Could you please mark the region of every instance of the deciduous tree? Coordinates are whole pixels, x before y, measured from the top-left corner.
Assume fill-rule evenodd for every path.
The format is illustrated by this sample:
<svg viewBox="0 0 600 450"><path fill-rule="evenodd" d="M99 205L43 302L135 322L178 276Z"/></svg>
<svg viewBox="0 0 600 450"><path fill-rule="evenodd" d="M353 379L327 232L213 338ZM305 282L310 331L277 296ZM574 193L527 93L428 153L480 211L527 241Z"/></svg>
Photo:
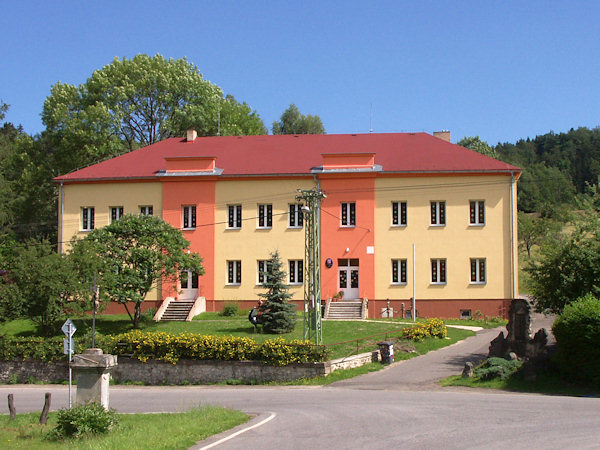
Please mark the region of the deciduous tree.
<svg viewBox="0 0 600 450"><path fill-rule="evenodd" d="M224 97L220 87L204 79L198 68L185 59L167 59L160 55L150 56L140 54L131 59L115 59L100 70L96 70L84 84L75 86L59 82L51 88L51 93L44 103L42 118L47 132L52 138L58 152L58 161L63 172L70 170L125 151L129 151L171 137L184 135L186 129L193 128L201 135L258 134L266 132L260 116L244 103L240 104L232 96ZM219 117L223 127L219 130Z"/></svg>
<svg viewBox="0 0 600 450"><path fill-rule="evenodd" d="M315 115L302 115L296 105L292 103L282 114L279 122L273 122L272 130L273 134L325 134L325 129L319 116Z"/></svg>
<svg viewBox="0 0 600 450"><path fill-rule="evenodd" d="M93 230L85 238L75 242L70 257L77 261L83 278L89 279L94 272L98 274L101 299L118 302L123 304L133 324L134 328L138 328L142 304L148 292L160 281L164 283L175 283L181 270L190 270L201 276L204 272L200 256L194 253L188 253L189 242L185 240L181 231L174 228L159 218L152 216L125 215L120 219L105 227ZM131 301L134 305L134 311L130 311L128 305Z"/></svg>

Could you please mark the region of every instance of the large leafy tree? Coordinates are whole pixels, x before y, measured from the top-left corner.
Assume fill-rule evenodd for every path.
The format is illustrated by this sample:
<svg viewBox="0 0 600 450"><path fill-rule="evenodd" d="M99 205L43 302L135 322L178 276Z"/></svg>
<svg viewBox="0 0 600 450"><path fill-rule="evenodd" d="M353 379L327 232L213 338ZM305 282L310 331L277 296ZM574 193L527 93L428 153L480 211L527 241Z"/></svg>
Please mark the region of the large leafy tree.
<svg viewBox="0 0 600 450"><path fill-rule="evenodd" d="M52 335L57 331L61 321L70 312L80 312L89 307L89 293L85 284L80 282L73 261L63 255L57 254L47 241L29 241L27 244L13 251L6 264L6 270L0 278L0 310L3 318L13 318L20 315L28 317L40 327L41 332L47 335Z"/></svg>
<svg viewBox="0 0 600 450"><path fill-rule="evenodd" d="M325 130L322 122L319 116L315 115L307 115L301 114L297 106L292 103L282 114L279 122L273 122L272 131L274 135L279 134L325 134Z"/></svg>
<svg viewBox="0 0 600 450"><path fill-rule="evenodd" d="M456 144L490 157L497 158L498 156L494 148L487 143L486 141L482 141L479 136L469 137L466 136L456 143Z"/></svg>
<svg viewBox="0 0 600 450"><path fill-rule="evenodd" d="M544 240L536 261L527 269L531 276L530 284L532 296L538 311L549 311L555 313L561 313L566 305L587 294L591 294L597 297L600 296L600 219L595 211L588 207L576 220L572 232Z"/></svg>
<svg viewBox="0 0 600 450"><path fill-rule="evenodd" d="M115 301L123 304L133 324L134 328L138 328L141 314L141 306L147 294L160 280L164 283L175 282L181 270L191 270L201 276L204 272L200 256L193 253L188 253L189 242L185 240L182 233L159 218L152 216L125 215L120 219L105 227L93 230L83 239L76 241L73 245L70 257L77 262L82 279L90 279L95 272L98 276L101 299L107 301ZM133 313L128 307L129 302L134 304Z"/></svg>
<svg viewBox="0 0 600 450"><path fill-rule="evenodd" d="M60 82L51 87L51 93L44 103L42 119L55 145L59 164L63 172L124 151L129 151L171 137L184 135L186 129L195 128L199 135L252 134L266 133L262 120L248 105L236 101L230 96L225 97L219 87L204 79L196 66L185 59L167 59L160 55L150 56L141 54L131 58L115 59L100 70L96 70L84 84L75 86Z"/></svg>
<svg viewBox="0 0 600 450"><path fill-rule="evenodd" d="M289 302L292 296L285 282L287 275L283 267L278 251L273 251L267 263L267 269L264 275L265 277L264 286L267 292L258 294L264 301L260 308L262 325L265 331L278 334L287 333L293 331L295 327L296 316L295 311L295 305Z"/></svg>

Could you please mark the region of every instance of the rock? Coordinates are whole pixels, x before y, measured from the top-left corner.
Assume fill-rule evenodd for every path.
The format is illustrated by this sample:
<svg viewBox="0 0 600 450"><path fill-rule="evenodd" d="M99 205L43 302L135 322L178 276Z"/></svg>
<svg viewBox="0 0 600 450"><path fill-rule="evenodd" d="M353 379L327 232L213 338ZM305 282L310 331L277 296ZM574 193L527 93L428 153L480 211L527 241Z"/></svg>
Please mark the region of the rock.
<svg viewBox="0 0 600 450"><path fill-rule="evenodd" d="M465 378L472 378L474 375L474 364L471 362L466 362L462 373L462 377Z"/></svg>
<svg viewBox="0 0 600 450"><path fill-rule="evenodd" d="M498 336L490 342L489 351L489 357L504 357L506 345L506 343L503 332L500 332Z"/></svg>
<svg viewBox="0 0 600 450"><path fill-rule="evenodd" d="M512 361L517 360L518 360L518 356L514 352L510 352L508 355L508 359Z"/></svg>

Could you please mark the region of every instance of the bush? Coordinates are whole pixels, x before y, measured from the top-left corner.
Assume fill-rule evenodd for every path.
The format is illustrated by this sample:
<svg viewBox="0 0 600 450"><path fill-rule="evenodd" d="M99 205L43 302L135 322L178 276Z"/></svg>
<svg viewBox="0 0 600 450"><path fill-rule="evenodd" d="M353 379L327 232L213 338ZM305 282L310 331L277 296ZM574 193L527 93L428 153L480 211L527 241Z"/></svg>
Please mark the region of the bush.
<svg viewBox="0 0 600 450"><path fill-rule="evenodd" d="M225 304L223 309L219 315L227 317L239 315L240 313L239 305L236 303L228 303L230 304Z"/></svg>
<svg viewBox="0 0 600 450"><path fill-rule="evenodd" d="M491 357L479 366L475 368L474 375L480 380L485 381L499 378L502 380L506 380L522 366L522 361L516 360L508 360L496 357Z"/></svg>
<svg viewBox="0 0 600 450"><path fill-rule="evenodd" d="M88 403L90 404L76 406L71 409L62 409L57 412L57 425L48 435L49 439L77 438L87 434L105 434L118 424L118 418L114 410L105 410L103 406L99 403Z"/></svg>
<svg viewBox="0 0 600 450"><path fill-rule="evenodd" d="M443 321L434 318L410 327L404 328L401 335L402 339L407 339L415 341L420 341L428 337L445 338L447 335L447 329Z"/></svg>
<svg viewBox="0 0 600 450"><path fill-rule="evenodd" d="M564 307L564 311L554 322L552 330L557 341L558 353L554 361L563 374L577 381L600 386L600 337L600 301L593 294L589 294Z"/></svg>

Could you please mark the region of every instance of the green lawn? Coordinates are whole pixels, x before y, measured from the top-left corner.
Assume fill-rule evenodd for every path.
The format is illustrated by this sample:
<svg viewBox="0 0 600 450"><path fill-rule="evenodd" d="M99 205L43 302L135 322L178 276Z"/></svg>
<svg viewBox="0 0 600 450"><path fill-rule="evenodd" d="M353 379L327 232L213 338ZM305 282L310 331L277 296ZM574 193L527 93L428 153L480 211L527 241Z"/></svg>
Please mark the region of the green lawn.
<svg viewBox="0 0 600 450"><path fill-rule="evenodd" d="M564 380L557 374L550 372L538 374L536 381L527 381L521 378L518 374L505 380L495 379L486 381L482 381L474 378L463 378L459 375L449 377L440 381L441 386L460 386L474 388L479 388L496 389L517 392L540 393L554 395L585 396L599 396L598 392L590 388L570 384Z"/></svg>
<svg viewBox="0 0 600 450"><path fill-rule="evenodd" d="M442 319L446 325L456 325L473 326L477 326L488 329L489 328L495 328L499 326L505 326L508 321L499 317L487 317L480 320L472 319ZM412 323L411 319L395 318L390 319L373 319L379 321L392 323L397 322L408 323ZM428 320L425 318L417 318L416 321L421 322Z"/></svg>
<svg viewBox="0 0 600 450"><path fill-rule="evenodd" d="M329 346L330 358L334 359L377 349L377 342L397 338L403 328L410 325L394 320L388 321L383 320L366 322L360 321L322 321L323 344ZM150 316L144 316L140 324L141 329L145 331L162 331L172 333L194 333L210 335L228 335L240 337L250 337L259 342L277 337L281 337L287 340L303 339L303 325L302 316L298 317L296 328L292 333L281 335L264 334L252 326L245 315L224 317L208 312L200 315L197 319L190 322L153 322ZM115 334L131 330L131 323L127 315L101 315L96 318L96 329L99 334ZM35 326L28 320L21 319L0 324L0 335L29 336L37 334ZM75 338L81 338L87 334L86 339L90 339L92 318L89 316L71 318L77 327ZM469 335L449 328L449 335L454 341L442 340L444 344L455 342L453 335L459 340ZM420 354L420 347L424 347L426 342L413 344ZM397 358L405 358L401 351L397 351ZM62 331L57 329L56 336L62 336Z"/></svg>
<svg viewBox="0 0 600 450"><path fill-rule="evenodd" d="M56 425L56 413L50 413L46 427L39 425L39 413L19 414L14 422L9 421L9 415L0 415L0 448L31 449L64 448L81 449L119 449L124 448L147 449L187 449L198 441L236 426L247 421L250 417L240 412L219 407L202 407L188 412L173 414L119 414L120 422L118 427L105 435L87 437L60 442L44 441L44 434Z"/></svg>

